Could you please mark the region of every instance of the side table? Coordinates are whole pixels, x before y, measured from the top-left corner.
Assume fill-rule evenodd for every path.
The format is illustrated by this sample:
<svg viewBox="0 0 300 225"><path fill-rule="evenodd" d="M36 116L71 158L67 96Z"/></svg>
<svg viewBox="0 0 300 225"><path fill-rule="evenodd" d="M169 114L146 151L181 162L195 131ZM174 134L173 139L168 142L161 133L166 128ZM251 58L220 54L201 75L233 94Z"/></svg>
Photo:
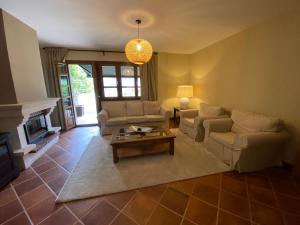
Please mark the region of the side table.
<svg viewBox="0 0 300 225"><path fill-rule="evenodd" d="M180 114L180 111L185 110L190 110L195 108L180 109L182 108L179 107L174 107L173 116L173 121L175 125L176 123L176 115L178 111Z"/></svg>
<svg viewBox="0 0 300 225"><path fill-rule="evenodd" d="M180 112L180 108L178 107L174 107L173 117L173 121L175 125L176 123L176 113L179 112Z"/></svg>

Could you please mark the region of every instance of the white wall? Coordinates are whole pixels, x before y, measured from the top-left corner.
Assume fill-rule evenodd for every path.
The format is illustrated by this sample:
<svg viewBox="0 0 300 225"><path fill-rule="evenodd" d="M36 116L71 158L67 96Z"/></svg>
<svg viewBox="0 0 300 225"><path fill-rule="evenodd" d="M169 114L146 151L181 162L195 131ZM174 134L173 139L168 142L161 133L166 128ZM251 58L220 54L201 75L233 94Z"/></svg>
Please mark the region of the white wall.
<svg viewBox="0 0 300 225"><path fill-rule="evenodd" d="M14 84L17 101L19 103L30 101L33 101L45 99L47 97L46 92L44 79L39 49L39 45L36 31L31 28L14 17L6 12L2 10L3 21L8 55L10 66L11 74L6 74L6 76L12 76Z"/></svg>
<svg viewBox="0 0 300 225"><path fill-rule="evenodd" d="M280 118L284 121L288 130L291 135L291 140L288 146L285 156L286 161L292 163L296 152L300 155L300 86L300 66L299 62L300 56L300 12L277 17L265 22L249 28L237 34L216 43L191 55L191 81L195 88L195 95L206 102L213 104L220 105L230 110L235 108L243 110L256 112Z"/></svg>
<svg viewBox="0 0 300 225"><path fill-rule="evenodd" d="M177 90L178 85L186 84L190 84L189 58L189 55L183 54L159 53L158 56L158 99L163 102L166 107L172 108L179 105L179 101L176 96Z"/></svg>

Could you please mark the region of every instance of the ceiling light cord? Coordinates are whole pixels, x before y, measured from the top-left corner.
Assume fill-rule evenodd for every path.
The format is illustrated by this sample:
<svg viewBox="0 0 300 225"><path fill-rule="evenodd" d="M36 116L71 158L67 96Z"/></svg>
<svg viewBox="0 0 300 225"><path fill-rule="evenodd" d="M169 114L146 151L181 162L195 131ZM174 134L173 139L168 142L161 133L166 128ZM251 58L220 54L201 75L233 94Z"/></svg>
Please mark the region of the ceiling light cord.
<svg viewBox="0 0 300 225"><path fill-rule="evenodd" d="M140 39L139 36L140 38L139 25L141 24L141 20L139 19L136 20L136 21L138 28L138 39Z"/></svg>

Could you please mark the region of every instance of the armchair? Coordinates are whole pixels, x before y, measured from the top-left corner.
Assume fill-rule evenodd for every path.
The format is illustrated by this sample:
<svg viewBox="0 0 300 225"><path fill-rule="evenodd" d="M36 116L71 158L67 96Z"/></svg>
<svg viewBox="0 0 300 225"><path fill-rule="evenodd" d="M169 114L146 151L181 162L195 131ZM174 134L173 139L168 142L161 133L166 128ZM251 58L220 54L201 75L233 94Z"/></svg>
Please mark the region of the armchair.
<svg viewBox="0 0 300 225"><path fill-rule="evenodd" d="M204 103L200 103L200 110L196 109L181 110L180 113L180 123L179 128L182 132L186 134L195 140L195 141L199 142L203 141L205 133L204 127L203 126L203 122L208 119L224 118L228 117L226 114L225 116L221 107L213 106Z"/></svg>
<svg viewBox="0 0 300 225"><path fill-rule="evenodd" d="M208 120L204 121L205 135L204 146L211 152L232 168L240 172L248 172L260 170L272 166L281 164L284 148L289 136L287 132L282 129L282 125L279 119L264 116L258 114L233 110L231 118Z"/></svg>

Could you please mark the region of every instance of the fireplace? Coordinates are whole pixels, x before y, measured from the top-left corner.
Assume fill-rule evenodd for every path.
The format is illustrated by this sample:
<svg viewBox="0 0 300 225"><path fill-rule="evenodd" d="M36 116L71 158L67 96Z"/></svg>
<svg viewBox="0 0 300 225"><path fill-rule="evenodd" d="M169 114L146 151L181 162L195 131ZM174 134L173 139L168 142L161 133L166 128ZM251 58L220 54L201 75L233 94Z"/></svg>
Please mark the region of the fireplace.
<svg viewBox="0 0 300 225"><path fill-rule="evenodd" d="M20 104L14 104L0 105L0 131L6 131L11 133L11 143L14 155L20 170L28 168L50 148L57 143L59 139L60 127L53 127L51 123L50 116L56 105L59 98L49 98L38 101L25 102Z"/></svg>
<svg viewBox="0 0 300 225"><path fill-rule="evenodd" d="M35 114L30 116L28 120L24 125L24 127L26 138L28 144L35 144L37 143L48 134L48 129L45 114L42 112L38 112L40 113L35 113Z"/></svg>

